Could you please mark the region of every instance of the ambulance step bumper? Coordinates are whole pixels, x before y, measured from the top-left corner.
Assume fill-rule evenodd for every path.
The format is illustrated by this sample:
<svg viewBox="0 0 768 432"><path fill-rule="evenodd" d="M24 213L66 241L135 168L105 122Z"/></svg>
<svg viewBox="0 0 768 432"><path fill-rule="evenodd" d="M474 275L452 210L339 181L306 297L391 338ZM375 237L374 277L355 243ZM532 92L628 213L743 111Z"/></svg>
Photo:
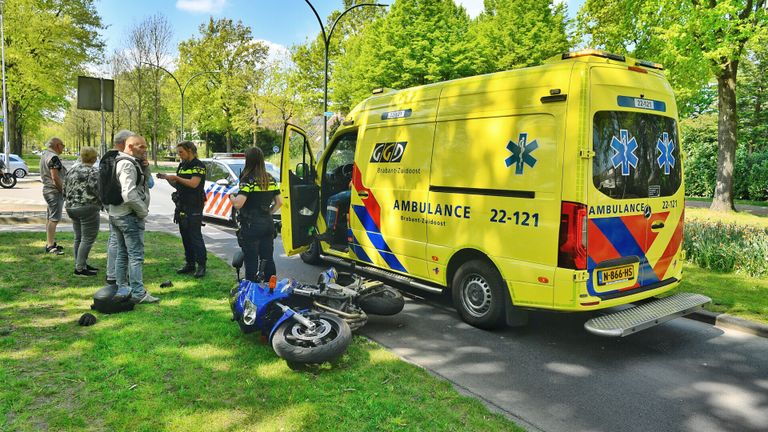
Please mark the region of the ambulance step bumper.
<svg viewBox="0 0 768 432"><path fill-rule="evenodd" d="M584 324L586 330L597 335L609 337L622 337L654 326L701 309L704 304L709 303L711 299L703 295L691 293L679 293L674 295L610 314L591 319Z"/></svg>

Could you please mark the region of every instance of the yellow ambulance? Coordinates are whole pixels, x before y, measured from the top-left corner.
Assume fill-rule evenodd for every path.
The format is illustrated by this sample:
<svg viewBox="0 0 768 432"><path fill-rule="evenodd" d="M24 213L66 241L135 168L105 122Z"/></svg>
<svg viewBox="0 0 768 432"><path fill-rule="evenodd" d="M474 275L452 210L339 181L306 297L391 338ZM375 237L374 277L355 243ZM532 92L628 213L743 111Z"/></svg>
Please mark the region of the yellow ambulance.
<svg viewBox="0 0 768 432"><path fill-rule="evenodd" d="M595 50L587 50L560 55L540 66L454 80L402 90L380 89L352 110L316 163L307 134L297 126L286 125L281 158L283 209L282 239L287 254L301 253L304 260L314 264L321 259L336 264L354 264L356 270L373 277L432 291L448 290L462 319L480 329L525 324L528 310L591 311L637 302L675 288L681 282L684 202L683 172L677 106L661 65ZM608 315L599 314L584 325L593 334L623 336L693 311L710 300L697 294L678 294Z"/></svg>

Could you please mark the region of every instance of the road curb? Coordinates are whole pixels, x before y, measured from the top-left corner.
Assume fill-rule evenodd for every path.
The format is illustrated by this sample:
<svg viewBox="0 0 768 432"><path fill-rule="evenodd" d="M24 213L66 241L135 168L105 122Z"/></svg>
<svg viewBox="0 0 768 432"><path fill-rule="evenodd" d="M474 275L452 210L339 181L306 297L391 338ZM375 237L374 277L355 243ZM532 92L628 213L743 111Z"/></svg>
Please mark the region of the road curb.
<svg viewBox="0 0 768 432"><path fill-rule="evenodd" d="M740 318L723 313L715 313L704 309L686 316L687 318L713 325L719 327L737 330L764 338L768 338L768 325L761 323Z"/></svg>

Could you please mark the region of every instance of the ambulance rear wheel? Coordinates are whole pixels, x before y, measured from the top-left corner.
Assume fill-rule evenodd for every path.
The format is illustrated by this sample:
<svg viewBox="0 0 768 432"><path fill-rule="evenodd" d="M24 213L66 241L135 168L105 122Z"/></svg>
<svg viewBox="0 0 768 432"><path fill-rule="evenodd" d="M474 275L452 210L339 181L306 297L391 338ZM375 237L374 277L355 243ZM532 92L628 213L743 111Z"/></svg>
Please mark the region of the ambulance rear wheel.
<svg viewBox="0 0 768 432"><path fill-rule="evenodd" d="M486 261L475 259L467 262L460 266L453 279L452 286L453 303L463 320L473 326L484 329L495 329L505 326L505 282L496 268Z"/></svg>

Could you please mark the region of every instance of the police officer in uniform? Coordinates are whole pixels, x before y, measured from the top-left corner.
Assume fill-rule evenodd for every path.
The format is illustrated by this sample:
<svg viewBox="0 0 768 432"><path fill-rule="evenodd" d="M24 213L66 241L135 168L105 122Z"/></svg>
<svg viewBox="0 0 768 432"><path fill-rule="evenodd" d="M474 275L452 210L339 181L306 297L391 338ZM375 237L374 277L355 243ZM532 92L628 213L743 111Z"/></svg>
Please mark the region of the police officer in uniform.
<svg viewBox="0 0 768 432"><path fill-rule="evenodd" d="M166 179L176 190L172 197L176 205L174 219L178 224L184 247L186 263L183 267L177 270L178 274L194 273L195 278L201 278L206 274L207 253L201 230L205 196L204 189L206 174L206 167L197 157L197 149L194 143L187 141L177 144L177 151L181 162L178 167L175 175L158 174L157 178Z"/></svg>
<svg viewBox="0 0 768 432"><path fill-rule="evenodd" d="M257 147L248 149L245 153L245 166L240 176L239 193L229 195L234 207L238 210L238 220L240 228L237 233L238 241L244 254L245 276L247 280L254 281L260 279L267 280L277 273L273 258L275 231L273 215L282 205L282 201L277 183L266 171L263 152Z"/></svg>

